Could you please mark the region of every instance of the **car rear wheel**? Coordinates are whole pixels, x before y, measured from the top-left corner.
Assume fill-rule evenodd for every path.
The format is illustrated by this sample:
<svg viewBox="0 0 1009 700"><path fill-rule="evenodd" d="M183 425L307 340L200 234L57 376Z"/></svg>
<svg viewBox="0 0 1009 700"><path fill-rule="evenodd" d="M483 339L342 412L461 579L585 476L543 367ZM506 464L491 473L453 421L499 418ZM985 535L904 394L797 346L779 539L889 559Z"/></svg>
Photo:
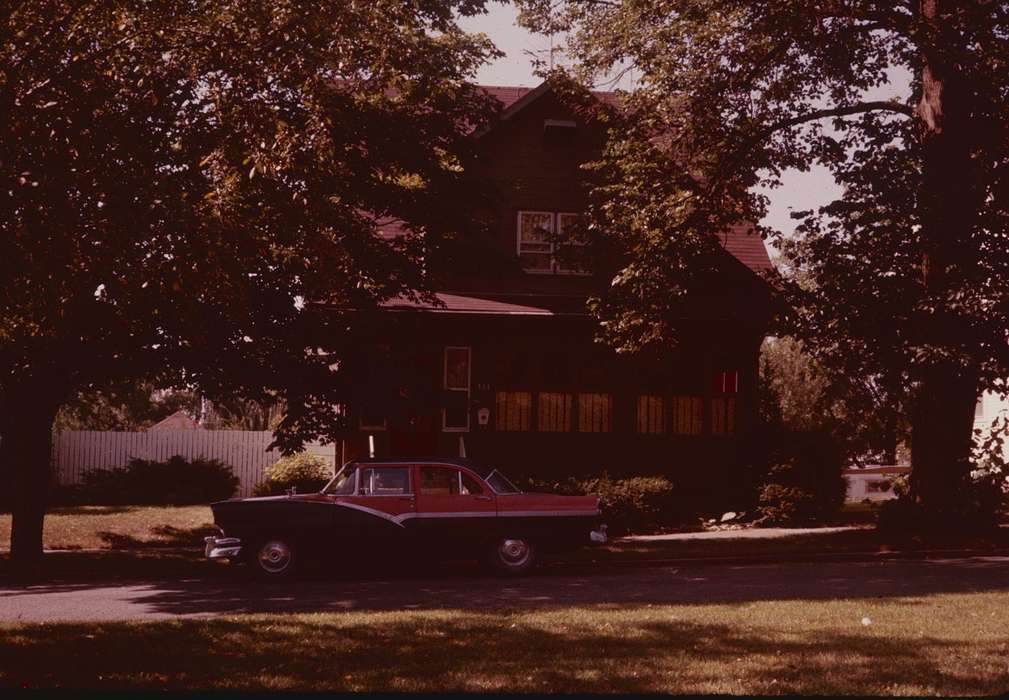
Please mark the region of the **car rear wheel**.
<svg viewBox="0 0 1009 700"><path fill-rule="evenodd" d="M526 572L534 565L536 558L536 547L527 539L516 537L505 537L497 540L489 550L487 554L488 563L496 572L506 575L518 575Z"/></svg>
<svg viewBox="0 0 1009 700"><path fill-rule="evenodd" d="M270 537L259 542L252 554L251 564L258 575L262 578L272 580L290 577L294 572L297 561L296 549L289 538L283 537Z"/></svg>

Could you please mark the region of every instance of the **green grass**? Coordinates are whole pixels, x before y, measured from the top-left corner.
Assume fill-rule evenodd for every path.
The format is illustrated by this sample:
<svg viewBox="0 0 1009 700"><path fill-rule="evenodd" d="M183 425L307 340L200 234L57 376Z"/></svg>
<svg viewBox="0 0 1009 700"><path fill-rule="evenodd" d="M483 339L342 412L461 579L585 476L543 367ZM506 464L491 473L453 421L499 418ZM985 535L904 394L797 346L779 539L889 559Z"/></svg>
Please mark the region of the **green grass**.
<svg viewBox="0 0 1009 700"><path fill-rule="evenodd" d="M213 517L209 506L176 507L140 506L80 506L53 509L46 517L43 536L45 549L128 549L171 546L201 546L204 535L213 534ZM0 514L0 550L10 550L11 514Z"/></svg>
<svg viewBox="0 0 1009 700"><path fill-rule="evenodd" d="M922 695L989 695L1009 691L1009 593L940 594L913 598L818 601L772 601L737 604L665 606L604 606L476 613L456 610L242 616L140 623L0 625L0 687L224 689L287 689L343 691L659 692L672 693Z"/></svg>

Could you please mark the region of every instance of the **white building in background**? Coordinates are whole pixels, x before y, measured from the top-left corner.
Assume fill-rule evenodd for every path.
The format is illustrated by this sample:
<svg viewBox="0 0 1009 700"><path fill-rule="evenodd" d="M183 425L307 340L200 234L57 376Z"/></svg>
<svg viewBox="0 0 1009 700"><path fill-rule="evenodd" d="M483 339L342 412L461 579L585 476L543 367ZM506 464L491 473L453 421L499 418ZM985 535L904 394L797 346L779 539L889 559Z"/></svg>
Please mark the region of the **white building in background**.
<svg viewBox="0 0 1009 700"><path fill-rule="evenodd" d="M976 439L979 443L987 438L995 421L1003 419L1009 414L1009 399L1003 399L998 394L991 392L984 392L979 398L975 407L974 426L975 431L982 431ZM1009 461L1009 435L1007 435L1003 448L1003 457Z"/></svg>

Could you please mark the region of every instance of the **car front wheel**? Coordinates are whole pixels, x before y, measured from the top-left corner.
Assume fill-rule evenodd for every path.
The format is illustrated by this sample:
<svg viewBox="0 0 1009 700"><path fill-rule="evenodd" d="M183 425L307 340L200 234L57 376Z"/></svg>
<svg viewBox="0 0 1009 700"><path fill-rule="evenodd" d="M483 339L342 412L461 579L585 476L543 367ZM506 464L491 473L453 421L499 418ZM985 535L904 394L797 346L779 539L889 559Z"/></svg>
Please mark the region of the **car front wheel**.
<svg viewBox="0 0 1009 700"><path fill-rule="evenodd" d="M487 554L489 564L496 572L506 575L516 575L521 574L529 570L535 562L536 556L536 550L533 544L527 539L515 537L505 537L496 541Z"/></svg>
<svg viewBox="0 0 1009 700"><path fill-rule="evenodd" d="M296 550L289 538L271 537L261 541L254 551L251 563L258 575L262 578L272 580L286 578L292 575L297 561Z"/></svg>

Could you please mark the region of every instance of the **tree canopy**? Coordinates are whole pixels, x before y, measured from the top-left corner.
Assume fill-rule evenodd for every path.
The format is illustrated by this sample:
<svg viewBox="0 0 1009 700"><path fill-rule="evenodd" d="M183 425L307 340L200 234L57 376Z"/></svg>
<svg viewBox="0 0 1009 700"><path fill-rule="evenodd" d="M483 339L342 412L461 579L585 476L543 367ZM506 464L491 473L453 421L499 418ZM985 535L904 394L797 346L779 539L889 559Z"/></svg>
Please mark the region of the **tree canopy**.
<svg viewBox="0 0 1009 700"><path fill-rule="evenodd" d="M466 207L442 207L439 197L473 202L464 173L467 134L492 109L487 97L466 81L495 50L486 37L461 32L454 20L482 10L483 0L373 0L369 2L260 0L42 0L5 3L0 10L0 162L7 181L0 189L0 428L7 467L13 469L23 506L15 514L14 557L41 551L41 522L49 433L57 408L75 392L125 378L167 377L182 388L195 386L213 398L283 399L289 408L282 428L290 444L339 428L331 409L340 396L339 372L334 372L349 322L333 308L371 308L392 295L422 293L430 287L421 258L456 238L470 226ZM392 241L376 235L376 227L392 219L400 221L403 234ZM324 316L312 302L331 304Z"/></svg>
<svg viewBox="0 0 1009 700"><path fill-rule="evenodd" d="M696 258L713 245L712 233L738 219L761 220L768 203L755 186L779 184L782 170L824 164L843 187L844 194L829 206L806 214L796 238L785 247L790 263L805 272L808 285L789 279L780 284L794 310L784 323L821 360L847 372L889 377L908 393L912 433L912 493L919 504L950 508L968 473L974 400L981 388L1004 389L1009 370L1009 245L1009 8L997 1L947 2L943 0L776 0L758 3L726 3L713 0L522 0L524 22L544 32L566 32L574 77L585 83L612 69L633 69L635 82L625 101L632 119L616 128L599 170L604 180L594 213L599 229L611 228L624 242L631 259L599 306L605 329L613 343L625 346L664 341ZM887 81L902 73L910 76L910 92L902 94Z"/></svg>

